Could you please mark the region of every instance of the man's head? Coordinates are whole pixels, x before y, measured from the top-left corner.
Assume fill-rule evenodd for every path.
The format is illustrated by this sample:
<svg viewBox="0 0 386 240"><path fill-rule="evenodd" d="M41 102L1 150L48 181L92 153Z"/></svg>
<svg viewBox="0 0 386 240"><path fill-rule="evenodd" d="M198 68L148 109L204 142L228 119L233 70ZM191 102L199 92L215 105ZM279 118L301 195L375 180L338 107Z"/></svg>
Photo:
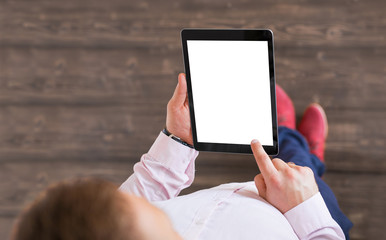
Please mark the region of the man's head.
<svg viewBox="0 0 386 240"><path fill-rule="evenodd" d="M115 185L106 181L94 179L82 179L63 182L52 186L45 191L22 213L15 226L12 239L16 240L39 239L43 240L48 239L86 239L114 239L118 240L141 239L181 239L173 229L169 220L163 212L150 204L146 200L120 192Z"/></svg>

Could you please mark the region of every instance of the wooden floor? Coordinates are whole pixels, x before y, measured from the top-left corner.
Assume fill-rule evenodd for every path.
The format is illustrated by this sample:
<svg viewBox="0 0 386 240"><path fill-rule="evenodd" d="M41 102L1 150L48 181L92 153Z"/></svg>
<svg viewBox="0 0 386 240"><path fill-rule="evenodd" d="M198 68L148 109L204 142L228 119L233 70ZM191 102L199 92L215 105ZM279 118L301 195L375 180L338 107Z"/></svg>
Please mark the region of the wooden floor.
<svg viewBox="0 0 386 240"><path fill-rule="evenodd" d="M270 28L274 31L277 81L293 99L299 117L310 102L316 101L325 107L330 125L326 156L328 170L324 179L333 189L343 210L354 223L351 233L352 239L385 239L384 227L386 223L386 16L386 1L338 0L296 0L286 1L272 0L204 1L200 0L182 1L177 0L151 1L133 0L91 1L0 0L0 239L6 239L15 218L23 206L34 198L38 192L54 181L76 176L97 176L120 183L132 173L132 166L149 147L165 123L166 105L177 82L177 74L184 71L179 33L182 28ZM253 157L210 153L199 153L195 183L185 193L227 182L251 180L258 171Z"/></svg>

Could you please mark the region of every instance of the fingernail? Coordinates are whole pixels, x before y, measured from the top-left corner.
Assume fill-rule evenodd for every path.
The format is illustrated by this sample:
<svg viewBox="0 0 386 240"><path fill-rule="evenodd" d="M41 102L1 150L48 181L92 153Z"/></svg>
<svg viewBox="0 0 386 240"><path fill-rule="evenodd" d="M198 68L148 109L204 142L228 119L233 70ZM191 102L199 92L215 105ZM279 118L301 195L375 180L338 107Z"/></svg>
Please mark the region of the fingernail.
<svg viewBox="0 0 386 240"><path fill-rule="evenodd" d="M260 142L256 139L253 139L252 142L253 143L257 143Z"/></svg>

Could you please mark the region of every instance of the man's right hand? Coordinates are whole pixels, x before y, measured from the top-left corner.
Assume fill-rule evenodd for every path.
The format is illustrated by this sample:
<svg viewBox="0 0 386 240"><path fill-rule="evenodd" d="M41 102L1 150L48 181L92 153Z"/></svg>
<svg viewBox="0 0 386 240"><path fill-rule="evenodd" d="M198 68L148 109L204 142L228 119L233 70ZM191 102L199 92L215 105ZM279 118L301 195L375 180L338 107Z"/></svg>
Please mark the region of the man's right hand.
<svg viewBox="0 0 386 240"><path fill-rule="evenodd" d="M314 176L313 171L307 167L298 166L293 163L286 163L280 159L276 158L272 160L269 157L265 152L261 144L256 140L251 141L251 147L255 158L261 173L256 176L254 180L260 196L281 211L283 214L299 204L310 198L319 191Z"/></svg>
<svg viewBox="0 0 386 240"><path fill-rule="evenodd" d="M187 85L186 78L185 74L181 73L178 76L178 83L174 92L173 96L168 103L167 107L167 111L166 126L167 130L174 135L180 138L188 144L193 145L192 133L190 120L189 105L187 91Z"/></svg>

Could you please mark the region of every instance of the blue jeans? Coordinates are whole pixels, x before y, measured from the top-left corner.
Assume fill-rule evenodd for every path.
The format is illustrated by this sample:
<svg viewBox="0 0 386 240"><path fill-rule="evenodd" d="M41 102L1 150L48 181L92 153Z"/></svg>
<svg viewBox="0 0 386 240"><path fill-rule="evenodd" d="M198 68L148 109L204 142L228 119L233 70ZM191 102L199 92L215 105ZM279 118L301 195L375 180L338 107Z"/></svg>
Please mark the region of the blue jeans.
<svg viewBox="0 0 386 240"><path fill-rule="evenodd" d="M332 191L329 187L321 178L325 170L325 166L315 155L310 153L309 147L304 137L300 133L294 130L281 126L279 128L279 154L276 156L286 162L293 162L298 165L302 166L306 166L312 169L314 173L317 185L330 213L335 221L339 224L343 231L347 239L349 239L349 231L353 225L351 221L346 217L340 209L337 201Z"/></svg>

